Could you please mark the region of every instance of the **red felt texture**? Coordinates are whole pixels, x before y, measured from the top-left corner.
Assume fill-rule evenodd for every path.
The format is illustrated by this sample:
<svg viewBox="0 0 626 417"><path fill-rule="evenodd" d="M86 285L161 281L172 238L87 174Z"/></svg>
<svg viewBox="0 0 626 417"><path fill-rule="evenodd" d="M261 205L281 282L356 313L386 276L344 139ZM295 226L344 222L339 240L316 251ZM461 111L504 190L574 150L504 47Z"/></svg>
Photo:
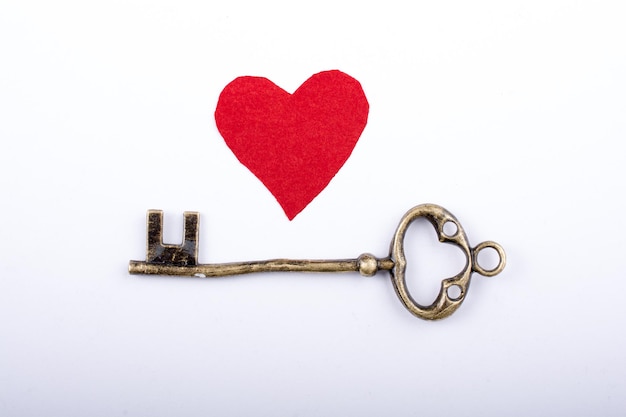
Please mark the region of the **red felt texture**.
<svg viewBox="0 0 626 417"><path fill-rule="evenodd" d="M355 79L337 70L316 73L306 81L291 95L266 78L248 76L238 77L226 86L220 95L215 113L217 128L228 146L241 163L249 169L266 187L274 196L290 221L302 211L329 183L350 156L367 122L369 105L360 83Z"/></svg>

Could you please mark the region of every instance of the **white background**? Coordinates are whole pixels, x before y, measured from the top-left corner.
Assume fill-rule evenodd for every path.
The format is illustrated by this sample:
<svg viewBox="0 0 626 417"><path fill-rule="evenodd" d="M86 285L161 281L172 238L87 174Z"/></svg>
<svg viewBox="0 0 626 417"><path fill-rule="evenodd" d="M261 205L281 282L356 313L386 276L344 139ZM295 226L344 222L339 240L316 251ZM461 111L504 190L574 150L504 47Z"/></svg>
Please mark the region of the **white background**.
<svg viewBox="0 0 626 417"><path fill-rule="evenodd" d="M330 416L349 415L609 416L626 415L626 284L624 199L626 118L626 6L620 1L349 2L322 2L137 2L2 1L0 14L0 416ZM443 205L458 217L472 244L495 239L507 249L508 265L502 274L491 279L475 275L466 302L451 318L431 323L414 318L401 305L386 274L366 279L357 275L266 274L216 280L129 276L127 262L145 257L145 211L151 208L164 209L166 241L180 240L183 210L201 211L200 261L219 262L273 258L344 258L370 252L384 257L398 220L408 208L425 201ZM216 129L213 114L220 90L238 75L264 76L291 92L314 73L337 68L360 80L370 103L369 122L350 159L326 189L290 223L267 189L230 153ZM407 240L412 288L418 301L429 303L438 291L440 278L456 273L464 259L454 247L437 243L431 226L418 221Z"/></svg>

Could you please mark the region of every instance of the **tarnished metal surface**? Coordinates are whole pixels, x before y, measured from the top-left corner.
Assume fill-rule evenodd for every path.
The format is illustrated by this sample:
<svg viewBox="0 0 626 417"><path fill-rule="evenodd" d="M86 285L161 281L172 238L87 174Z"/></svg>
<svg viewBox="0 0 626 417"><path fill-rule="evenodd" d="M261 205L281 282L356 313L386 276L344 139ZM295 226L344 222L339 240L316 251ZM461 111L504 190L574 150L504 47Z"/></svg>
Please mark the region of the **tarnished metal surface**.
<svg viewBox="0 0 626 417"><path fill-rule="evenodd" d="M470 247L464 230L454 215L442 207L431 204L424 204L415 207L408 211L402 218L392 241L390 252L395 264L391 271L393 285L399 298L408 310L417 317L431 320L445 318L454 312L464 301L470 282L472 272L477 272L486 276L492 276L501 272L505 266L506 261L505 254L501 246L494 242L483 242L475 248ZM440 291L434 302L428 306L422 306L415 301L409 292L406 284L405 273L407 264L404 252L404 238L409 225L415 220L422 217L426 218L435 228L439 241L455 245L461 249L466 258L466 264L462 271L455 276L442 281ZM477 255L479 251L488 247L495 249L499 256L499 262L493 270L485 270L477 263Z"/></svg>
<svg viewBox="0 0 626 417"><path fill-rule="evenodd" d="M433 204L422 204L411 209L402 218L391 243L390 256L383 258L377 258L373 255L366 253L355 259L331 260L297 260L283 259L213 264L197 264L199 214L195 212L184 212L184 238L181 245L165 245L162 241L162 212L158 210L149 210L147 214L147 250L146 261L129 261L129 274L185 276L198 277L220 277L261 272L358 272L364 276L373 276L380 270L390 270L393 285L398 296L404 305L411 313L420 318L430 320L445 318L454 312L463 302L468 290L472 273L476 272L485 276L493 276L501 272L505 266L506 259L503 247L492 241L483 242L472 249L469 244L464 230L456 218L444 208ZM408 291L405 274L407 264L404 252L404 240L407 229L412 222L423 217L430 221L434 227L440 241L458 246L466 256L466 263L462 271L456 276L442 280L440 292L434 302L426 307L417 303ZM499 261L494 269L487 270L480 266L477 259L479 252L486 248L493 248L499 256Z"/></svg>

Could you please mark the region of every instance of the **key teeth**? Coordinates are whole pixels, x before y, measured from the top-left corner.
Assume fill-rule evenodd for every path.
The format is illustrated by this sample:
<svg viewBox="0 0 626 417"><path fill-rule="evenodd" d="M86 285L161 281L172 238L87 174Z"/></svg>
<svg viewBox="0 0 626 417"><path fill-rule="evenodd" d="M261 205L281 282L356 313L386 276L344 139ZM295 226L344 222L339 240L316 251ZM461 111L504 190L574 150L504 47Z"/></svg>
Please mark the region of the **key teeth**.
<svg viewBox="0 0 626 417"><path fill-rule="evenodd" d="M198 252L199 216L198 212L184 212L183 241L180 245L163 244L162 238L163 230L163 210L149 210L147 213L147 245L146 262L150 263L165 264L179 266L190 266L197 265Z"/></svg>

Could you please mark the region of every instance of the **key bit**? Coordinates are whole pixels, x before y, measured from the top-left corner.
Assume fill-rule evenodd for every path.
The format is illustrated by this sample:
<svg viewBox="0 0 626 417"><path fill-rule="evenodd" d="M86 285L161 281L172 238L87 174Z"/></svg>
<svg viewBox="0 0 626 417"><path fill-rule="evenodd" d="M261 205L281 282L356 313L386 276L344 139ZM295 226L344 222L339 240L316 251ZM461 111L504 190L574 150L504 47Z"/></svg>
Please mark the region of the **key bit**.
<svg viewBox="0 0 626 417"><path fill-rule="evenodd" d="M163 212L160 210L149 210L147 214L147 249L146 262L153 264L163 264L179 266L192 266L197 265L198 251L198 238L199 232L198 228L199 216L198 212L184 212L183 241L180 245L163 244L162 238L163 230Z"/></svg>

